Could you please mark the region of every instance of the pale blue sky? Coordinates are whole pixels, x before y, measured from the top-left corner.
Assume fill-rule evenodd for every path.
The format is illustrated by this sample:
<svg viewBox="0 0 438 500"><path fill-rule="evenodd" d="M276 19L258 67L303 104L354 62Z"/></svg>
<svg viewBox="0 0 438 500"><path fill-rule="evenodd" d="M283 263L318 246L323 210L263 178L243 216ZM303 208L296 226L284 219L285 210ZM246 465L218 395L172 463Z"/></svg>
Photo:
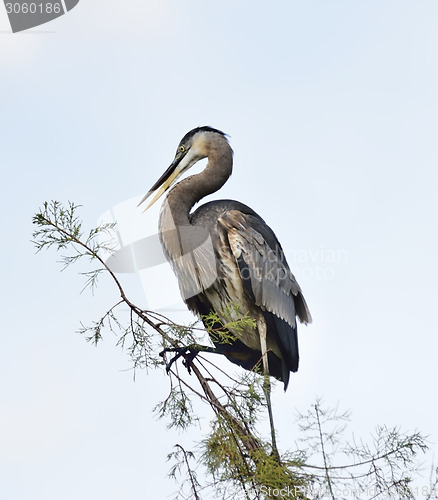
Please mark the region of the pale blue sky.
<svg viewBox="0 0 438 500"><path fill-rule="evenodd" d="M285 396L279 386L274 396L282 448L298 437L289 427L295 408L304 412L317 395L330 404L352 409L355 432L365 436L378 423L426 433L437 451L436 403L438 242L437 227L438 3L434 0L302 1L223 1L214 5L208 2L83 0L68 14L28 32L10 35L5 11L0 5L0 146L3 176L1 206L3 216L2 281L3 330L0 352L0 497L9 500L138 500L168 497L178 486L164 477L168 469L165 459L176 441L192 449L196 435L167 433L164 422L154 420L151 409L167 390L167 377L161 372L139 373L134 384L126 355L117 349L112 335L96 350L75 333L80 321L91 322L118 298L110 281L103 281L96 295L79 294L83 283L73 269L60 273L55 252L33 255L31 217L44 200L70 200L83 205L82 216L90 227L106 209L146 191L168 165L182 136L193 127L207 124L228 132L236 156L233 178L213 197L238 199L256 209L275 230L304 291L314 318L313 326L300 328L301 366ZM339 258L332 263L330 251L338 252Z"/></svg>

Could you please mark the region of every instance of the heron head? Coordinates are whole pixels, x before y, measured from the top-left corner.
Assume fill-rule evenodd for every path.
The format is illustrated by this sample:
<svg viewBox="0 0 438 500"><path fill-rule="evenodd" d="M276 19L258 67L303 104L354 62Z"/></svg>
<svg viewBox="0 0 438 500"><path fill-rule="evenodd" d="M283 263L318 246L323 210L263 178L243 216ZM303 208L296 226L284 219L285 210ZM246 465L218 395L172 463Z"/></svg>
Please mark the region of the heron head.
<svg viewBox="0 0 438 500"><path fill-rule="evenodd" d="M178 146L174 159L169 167L147 193L140 202L139 205L146 201L152 195L154 195L144 211L148 210L179 178L185 172L200 160L207 157L216 140L214 139L225 138L225 134L218 130L208 126L194 128L183 137Z"/></svg>

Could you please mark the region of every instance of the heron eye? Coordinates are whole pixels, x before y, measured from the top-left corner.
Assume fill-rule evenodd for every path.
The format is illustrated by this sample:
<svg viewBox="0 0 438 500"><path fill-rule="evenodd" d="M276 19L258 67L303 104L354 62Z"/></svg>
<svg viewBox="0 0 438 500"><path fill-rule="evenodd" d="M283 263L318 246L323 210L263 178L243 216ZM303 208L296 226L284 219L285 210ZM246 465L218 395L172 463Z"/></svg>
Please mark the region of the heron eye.
<svg viewBox="0 0 438 500"><path fill-rule="evenodd" d="M185 152L185 147L184 146L180 146L179 149L180 152Z"/></svg>

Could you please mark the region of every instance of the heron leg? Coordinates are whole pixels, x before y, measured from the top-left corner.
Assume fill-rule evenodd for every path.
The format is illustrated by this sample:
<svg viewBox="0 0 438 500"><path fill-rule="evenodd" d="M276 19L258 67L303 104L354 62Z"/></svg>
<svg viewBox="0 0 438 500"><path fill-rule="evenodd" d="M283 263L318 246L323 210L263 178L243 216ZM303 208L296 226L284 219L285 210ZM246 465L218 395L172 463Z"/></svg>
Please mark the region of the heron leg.
<svg viewBox="0 0 438 500"><path fill-rule="evenodd" d="M266 340L267 330L266 323L264 318L261 314L257 321L257 325L260 337L264 378L263 389L265 397L267 403L268 413L271 431L272 449L272 455L276 457L279 462L279 455L276 440L275 430L273 416L271 401L271 387L269 367L268 359L267 338Z"/></svg>

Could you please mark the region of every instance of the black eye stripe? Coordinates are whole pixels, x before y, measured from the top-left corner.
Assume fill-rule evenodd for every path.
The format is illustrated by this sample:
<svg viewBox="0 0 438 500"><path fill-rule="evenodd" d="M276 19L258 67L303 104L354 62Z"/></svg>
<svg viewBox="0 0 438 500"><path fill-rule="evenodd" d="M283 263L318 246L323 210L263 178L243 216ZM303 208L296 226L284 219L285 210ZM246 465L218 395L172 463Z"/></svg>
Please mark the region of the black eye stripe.
<svg viewBox="0 0 438 500"><path fill-rule="evenodd" d="M186 144L193 136L199 132L213 132L218 133L224 136L226 136L226 134L225 133L221 131L208 126L201 126L203 127L198 127L190 131L184 136L180 142L180 144Z"/></svg>

